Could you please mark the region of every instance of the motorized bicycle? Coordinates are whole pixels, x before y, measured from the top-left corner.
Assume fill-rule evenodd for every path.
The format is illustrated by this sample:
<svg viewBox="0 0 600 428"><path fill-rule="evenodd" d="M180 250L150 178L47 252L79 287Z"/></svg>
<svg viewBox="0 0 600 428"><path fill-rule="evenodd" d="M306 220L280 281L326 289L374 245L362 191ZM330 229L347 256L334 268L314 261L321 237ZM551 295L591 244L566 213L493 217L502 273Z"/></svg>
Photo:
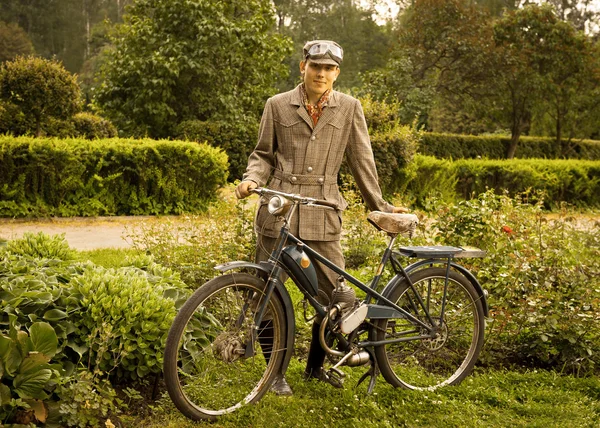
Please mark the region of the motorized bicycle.
<svg viewBox="0 0 600 428"><path fill-rule="evenodd" d="M169 396L183 414L194 420L213 419L260 400L269 389L277 374L285 371L294 349L295 323L294 305L281 279L287 275L303 294L305 307L312 307L314 315L322 319L319 337L320 343L330 357L331 365L324 374L337 382L343 383L345 374L339 367L367 365L368 369L358 383L369 378L368 391L372 391L379 373L393 386L422 390L430 390L459 383L471 372L483 345L485 320L488 310L485 292L473 274L457 262L459 258L484 256L482 250L445 246L407 246L394 249L395 240L399 234L412 234L419 220L414 214L369 213L368 221L389 235L389 242L372 279L364 283L328 260L290 233L290 220L301 204L316 209L336 209L331 202L258 187L254 192L267 199L269 212L283 221L278 242L267 262L234 261L216 267L222 274L199 287L182 307L175 318L167 338L164 359L164 376ZM320 293L314 266L317 260L340 276L329 302L325 302ZM405 257L418 259L405 268L399 260ZM385 271L391 278L382 286ZM356 288L363 297L357 299Z"/></svg>

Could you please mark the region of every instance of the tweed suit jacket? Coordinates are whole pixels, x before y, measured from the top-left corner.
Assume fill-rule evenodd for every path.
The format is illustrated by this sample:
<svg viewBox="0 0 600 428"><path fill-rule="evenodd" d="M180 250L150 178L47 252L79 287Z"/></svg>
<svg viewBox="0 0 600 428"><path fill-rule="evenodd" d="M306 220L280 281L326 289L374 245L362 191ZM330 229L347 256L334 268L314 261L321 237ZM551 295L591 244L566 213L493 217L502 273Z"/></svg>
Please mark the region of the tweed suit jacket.
<svg viewBox="0 0 600 428"><path fill-rule="evenodd" d="M364 114L360 102L352 97L333 90L315 127L302 102L301 85L292 90L275 96L266 102L259 130L258 143L248 159L248 165L243 179L254 181L260 186L268 185L272 189L335 202L338 207L337 211L305 206L300 206L291 225L291 232L303 240L326 241L340 240L341 231L341 213L348 205L340 194L337 179L340 166L345 158L369 210L392 212L393 207L383 199L381 192ZM261 197L255 223L256 231L270 237L277 237L282 223L266 211L267 200Z"/></svg>

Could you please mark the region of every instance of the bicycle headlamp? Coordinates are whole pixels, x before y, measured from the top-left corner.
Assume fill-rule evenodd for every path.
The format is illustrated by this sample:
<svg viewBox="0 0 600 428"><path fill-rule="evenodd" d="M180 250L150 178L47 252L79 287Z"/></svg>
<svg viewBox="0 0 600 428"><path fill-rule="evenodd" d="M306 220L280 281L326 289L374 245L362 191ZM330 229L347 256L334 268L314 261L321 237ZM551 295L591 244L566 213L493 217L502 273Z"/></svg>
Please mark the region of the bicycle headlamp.
<svg viewBox="0 0 600 428"><path fill-rule="evenodd" d="M279 195L275 195L269 200L268 207L268 212L273 215L285 215L288 211L292 204L289 200Z"/></svg>

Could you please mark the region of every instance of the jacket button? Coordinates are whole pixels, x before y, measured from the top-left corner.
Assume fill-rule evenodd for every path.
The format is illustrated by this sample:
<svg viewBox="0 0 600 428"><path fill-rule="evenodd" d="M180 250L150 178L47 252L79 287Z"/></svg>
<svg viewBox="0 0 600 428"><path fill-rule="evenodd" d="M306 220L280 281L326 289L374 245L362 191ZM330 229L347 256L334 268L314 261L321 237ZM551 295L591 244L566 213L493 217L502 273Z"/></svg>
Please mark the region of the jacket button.
<svg viewBox="0 0 600 428"><path fill-rule="evenodd" d="M296 176L292 176L291 178L291 182L295 182L297 181L297 177Z"/></svg>
<svg viewBox="0 0 600 428"><path fill-rule="evenodd" d="M311 140L314 140L312 141L316 140L316 136L314 135L312 135L311 138Z"/></svg>
<svg viewBox="0 0 600 428"><path fill-rule="evenodd" d="M324 179L323 177L319 177L321 178L317 178L319 179L317 180L319 184L323 184L324 183Z"/></svg>
<svg viewBox="0 0 600 428"><path fill-rule="evenodd" d="M307 173L308 171L309 173L313 171L313 168L309 166L307 169Z"/></svg>

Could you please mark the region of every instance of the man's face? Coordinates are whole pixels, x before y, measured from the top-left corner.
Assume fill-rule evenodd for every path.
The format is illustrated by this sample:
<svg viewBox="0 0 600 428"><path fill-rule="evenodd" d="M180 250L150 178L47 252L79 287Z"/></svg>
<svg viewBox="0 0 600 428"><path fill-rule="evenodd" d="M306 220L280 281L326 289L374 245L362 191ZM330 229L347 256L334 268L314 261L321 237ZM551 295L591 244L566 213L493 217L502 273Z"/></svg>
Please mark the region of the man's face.
<svg viewBox="0 0 600 428"><path fill-rule="evenodd" d="M315 97L318 99L323 93L329 89L332 89L333 84L340 72L340 68L334 65L316 63L308 59L300 63L300 69L303 74L303 79L309 98Z"/></svg>

